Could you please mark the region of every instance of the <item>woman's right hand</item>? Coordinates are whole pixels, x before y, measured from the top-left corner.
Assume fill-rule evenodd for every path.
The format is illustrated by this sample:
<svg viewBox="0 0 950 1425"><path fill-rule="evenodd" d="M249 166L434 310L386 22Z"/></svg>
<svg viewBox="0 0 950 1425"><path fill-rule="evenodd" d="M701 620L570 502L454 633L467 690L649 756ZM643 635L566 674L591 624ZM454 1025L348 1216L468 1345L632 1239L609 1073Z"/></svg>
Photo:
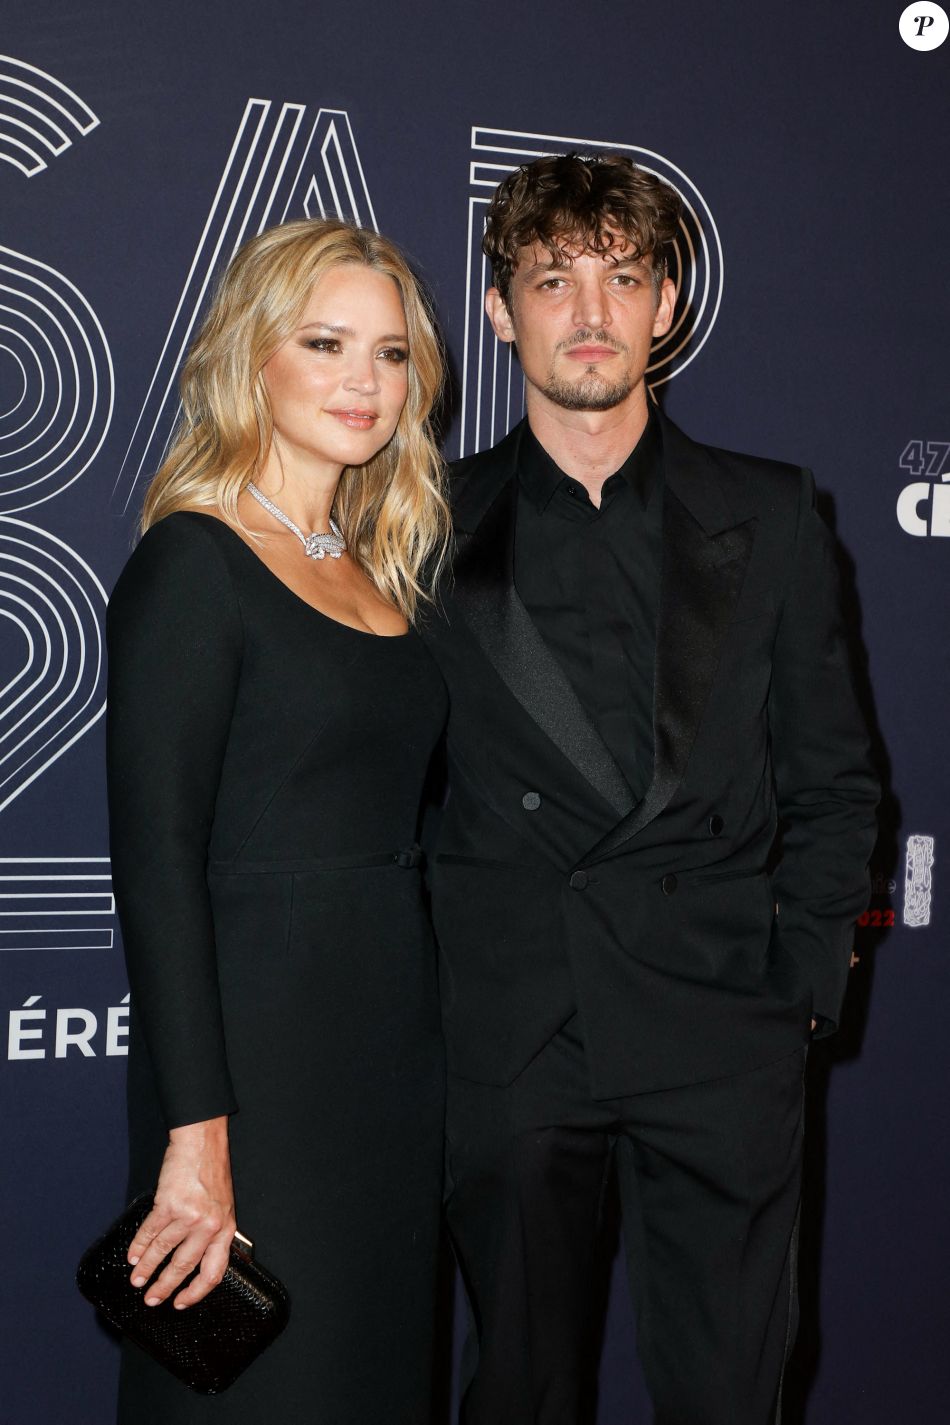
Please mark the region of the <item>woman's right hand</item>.
<svg viewBox="0 0 950 1425"><path fill-rule="evenodd" d="M157 1279L149 1285L145 1304L152 1307L167 1299L200 1263L200 1271L193 1281L174 1298L174 1307L182 1310L202 1300L223 1279L236 1226L228 1141L228 1120L225 1116L172 1129L166 1150L152 1208L129 1247L128 1262L134 1269L131 1279L133 1287L143 1287L169 1253L175 1253Z"/></svg>

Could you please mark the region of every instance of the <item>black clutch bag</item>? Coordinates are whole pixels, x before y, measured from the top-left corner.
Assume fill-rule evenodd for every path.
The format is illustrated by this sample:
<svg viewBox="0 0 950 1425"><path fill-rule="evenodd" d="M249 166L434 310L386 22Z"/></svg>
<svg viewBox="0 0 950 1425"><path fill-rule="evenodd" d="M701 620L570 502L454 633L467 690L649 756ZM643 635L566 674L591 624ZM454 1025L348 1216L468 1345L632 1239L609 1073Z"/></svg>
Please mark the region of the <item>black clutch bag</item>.
<svg viewBox="0 0 950 1425"><path fill-rule="evenodd" d="M132 1288L127 1253L137 1231L154 1204L151 1193L135 1198L109 1230L83 1254L76 1276L80 1292L122 1332L194 1391L212 1395L225 1390L282 1331L289 1320L290 1300L281 1282L253 1259L251 1243L237 1237L230 1250L230 1262L223 1279L202 1301L183 1311L175 1310L172 1297L155 1307L145 1307L146 1288Z"/></svg>

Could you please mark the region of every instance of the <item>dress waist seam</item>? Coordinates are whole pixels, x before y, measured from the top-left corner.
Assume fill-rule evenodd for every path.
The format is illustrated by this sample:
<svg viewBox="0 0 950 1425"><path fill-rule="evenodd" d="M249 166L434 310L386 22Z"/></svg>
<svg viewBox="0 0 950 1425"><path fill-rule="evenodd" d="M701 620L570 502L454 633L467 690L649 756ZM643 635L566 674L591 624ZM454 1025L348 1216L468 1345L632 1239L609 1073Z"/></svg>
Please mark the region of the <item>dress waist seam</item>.
<svg viewBox="0 0 950 1425"><path fill-rule="evenodd" d="M414 870L423 864L424 856L420 846L414 845L400 850L377 853L355 853L347 856L272 860L209 860L207 867L209 875L227 875L290 874L357 869L391 867Z"/></svg>

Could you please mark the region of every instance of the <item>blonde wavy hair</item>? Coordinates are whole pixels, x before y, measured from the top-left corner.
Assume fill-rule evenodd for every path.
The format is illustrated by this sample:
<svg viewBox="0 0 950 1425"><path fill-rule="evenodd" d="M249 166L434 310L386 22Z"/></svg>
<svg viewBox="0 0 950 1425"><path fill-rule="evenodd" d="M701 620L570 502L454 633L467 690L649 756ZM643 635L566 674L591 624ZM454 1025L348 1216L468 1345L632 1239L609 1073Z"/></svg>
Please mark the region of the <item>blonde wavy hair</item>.
<svg viewBox="0 0 950 1425"><path fill-rule="evenodd" d="M211 507L237 528L245 529L236 509L239 495L261 467L271 447L274 427L262 368L298 325L316 282L334 266L359 264L392 278L400 293L407 324L409 351L407 399L391 441L364 465L344 468L335 497L332 515L343 532L348 550L382 594L414 622L420 600L430 600L446 551L451 527L444 491L444 469L430 421L443 384L442 348L426 298L398 247L378 233L335 219L293 221L262 232L239 249L219 283L214 299L184 364L181 379L182 415L166 458L147 490L141 523L142 532L173 511Z"/></svg>

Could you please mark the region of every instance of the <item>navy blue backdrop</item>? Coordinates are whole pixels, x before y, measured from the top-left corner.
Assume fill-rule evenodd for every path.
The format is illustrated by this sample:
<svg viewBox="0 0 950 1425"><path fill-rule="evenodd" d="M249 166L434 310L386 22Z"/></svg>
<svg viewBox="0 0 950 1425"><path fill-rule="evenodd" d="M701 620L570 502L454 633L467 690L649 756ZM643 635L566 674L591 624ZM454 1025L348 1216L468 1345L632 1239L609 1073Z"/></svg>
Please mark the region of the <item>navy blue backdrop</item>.
<svg viewBox="0 0 950 1425"><path fill-rule="evenodd" d="M175 373L212 275L244 236L285 216L340 211L391 234L411 252L435 296L451 355L455 395L448 455L490 444L521 414L522 381L481 318L480 221L489 190L513 163L568 146L619 147L676 184L688 202L676 260L682 295L675 331L658 351L652 381L673 417L698 439L812 465L840 544L858 669L887 790L874 884L843 1032L811 1056L808 1194L803 1249L804 1325L784 1418L816 1425L939 1420L949 1386L942 1287L946 1264L948 896L946 567L950 548L950 414L946 405L947 85L950 45L915 53L897 31L903 3L667 4L474 7L368 0L361 6L167 0L161 5L7 0L0 44L0 958L3 1273L0 1425L105 1425L112 1417L117 1353L71 1285L74 1263L87 1237L122 1204L124 1168L123 1080L128 996L110 887L102 765L103 617L106 595L130 549L145 478L157 465L175 413ZM625 1289L616 1275L606 1315L598 1422L648 1421Z"/></svg>

